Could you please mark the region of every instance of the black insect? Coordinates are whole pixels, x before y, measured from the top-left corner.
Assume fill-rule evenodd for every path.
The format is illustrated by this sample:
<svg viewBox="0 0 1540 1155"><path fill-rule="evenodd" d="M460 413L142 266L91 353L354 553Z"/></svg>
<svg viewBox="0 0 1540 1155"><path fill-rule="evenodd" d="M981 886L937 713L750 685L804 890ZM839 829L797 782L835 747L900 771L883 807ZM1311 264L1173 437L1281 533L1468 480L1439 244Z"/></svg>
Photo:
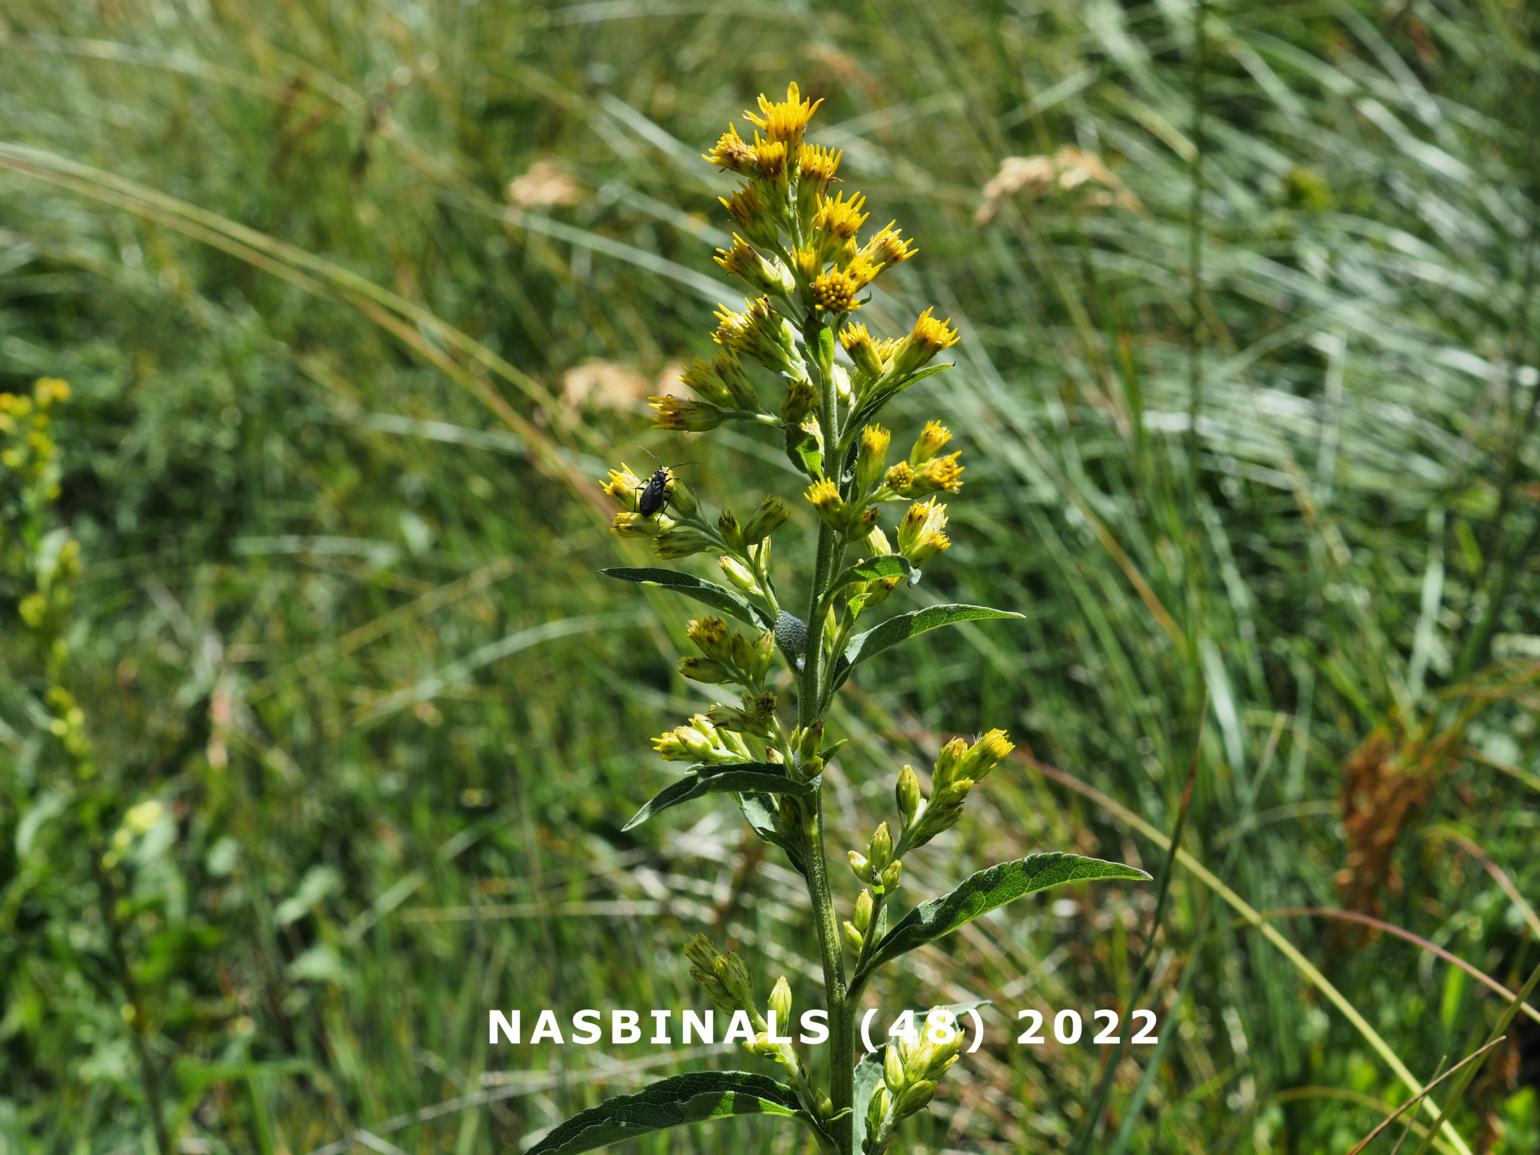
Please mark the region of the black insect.
<svg viewBox="0 0 1540 1155"><path fill-rule="evenodd" d="M670 487L672 480L671 470L674 466L665 466L660 463L655 471L638 489L638 511L644 519L664 511L671 496ZM680 463L680 465L695 464L692 462Z"/></svg>

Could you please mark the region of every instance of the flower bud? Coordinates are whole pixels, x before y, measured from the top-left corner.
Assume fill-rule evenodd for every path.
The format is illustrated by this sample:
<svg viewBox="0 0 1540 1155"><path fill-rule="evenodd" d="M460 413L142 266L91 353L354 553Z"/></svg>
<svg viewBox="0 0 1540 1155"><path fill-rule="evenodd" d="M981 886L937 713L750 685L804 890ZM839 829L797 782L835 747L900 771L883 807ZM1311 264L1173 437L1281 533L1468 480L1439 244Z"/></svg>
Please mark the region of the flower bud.
<svg viewBox="0 0 1540 1155"><path fill-rule="evenodd" d="M871 338L865 325L853 323L845 327L839 334L841 344L859 371L867 377L875 379L884 373L886 366L873 339Z"/></svg>
<svg viewBox="0 0 1540 1155"><path fill-rule="evenodd" d="M789 518L789 510L784 501L777 497L772 496L764 499L745 524L742 531L743 541L747 544L752 544L760 541L776 531Z"/></svg>
<svg viewBox="0 0 1540 1155"><path fill-rule="evenodd" d="M882 475L891 438L891 432L879 425L867 425L862 431L856 466L856 481L858 493L865 495Z"/></svg>
<svg viewBox="0 0 1540 1155"><path fill-rule="evenodd" d="M876 871L880 871L885 868L892 859L892 838L888 827L885 821L878 825L871 838L868 853L872 868Z"/></svg>
<svg viewBox="0 0 1540 1155"><path fill-rule="evenodd" d="M619 536L625 538L656 538L668 523L657 517L644 518L637 512L621 512L614 515L612 522L612 530Z"/></svg>
<svg viewBox="0 0 1540 1155"><path fill-rule="evenodd" d="M718 518L718 531L729 546L740 551L745 548L745 542L741 528L735 516L728 509L723 509Z"/></svg>
<svg viewBox="0 0 1540 1155"><path fill-rule="evenodd" d="M902 869L902 860L895 859L884 868L878 881L883 893L889 893L897 889L901 885Z"/></svg>
<svg viewBox="0 0 1540 1155"><path fill-rule="evenodd" d="M654 424L657 428L674 431L701 432L716 428L726 417L724 410L708 402L690 401L670 395L653 395L648 398L649 406L655 410Z"/></svg>
<svg viewBox="0 0 1540 1155"><path fill-rule="evenodd" d="M842 925L842 935L846 946L854 954L859 956L865 945L865 937L851 922L845 921Z"/></svg>
<svg viewBox="0 0 1540 1155"><path fill-rule="evenodd" d="M853 912L852 921L858 931L864 935L870 926L874 911L874 901L870 890L863 888L856 901Z"/></svg>
<svg viewBox="0 0 1540 1155"><path fill-rule="evenodd" d="M792 1004L792 993L787 979L782 975L774 986L769 996L767 1004L768 1010L773 1016L779 1033L784 1034L791 1020Z"/></svg>
<svg viewBox="0 0 1540 1155"><path fill-rule="evenodd" d="M885 1048L883 1063L883 1077L886 1088L894 1094L900 1093L904 1088L906 1082L904 1065L899 1055L897 1047L890 1045Z"/></svg>
<svg viewBox="0 0 1540 1155"><path fill-rule="evenodd" d="M853 849L847 853L850 865L853 872L858 880L868 884L872 883L874 875L868 859Z"/></svg>
<svg viewBox="0 0 1540 1155"><path fill-rule="evenodd" d="M901 770L895 788L895 797L898 809L903 819L905 829L914 822L923 801L919 779L912 766L905 763Z"/></svg>
<svg viewBox="0 0 1540 1155"><path fill-rule="evenodd" d="M931 308L927 308L917 320L910 334L901 341L893 356L890 372L894 378L901 380L910 376L924 366L940 352L957 344L958 336L956 329L947 321L939 320L933 317Z"/></svg>
<svg viewBox="0 0 1540 1155"><path fill-rule="evenodd" d="M911 465L918 466L928 461L951 440L952 434L948 429L937 421L931 420L926 423L912 448L908 459Z"/></svg>
<svg viewBox="0 0 1540 1155"><path fill-rule="evenodd" d="M655 537L655 547L659 557L667 559L682 558L710 550L716 544L706 533L693 527L677 525Z"/></svg>
<svg viewBox="0 0 1540 1155"><path fill-rule="evenodd" d="M718 563L727 578L736 586L743 591L757 595L762 592L757 579L751 570L735 558L724 555L719 557Z"/></svg>
<svg viewBox="0 0 1540 1155"><path fill-rule="evenodd" d="M905 1117L923 1109L932 1101L937 1083L923 1079L909 1084L897 1099L896 1113L900 1117Z"/></svg>
<svg viewBox="0 0 1540 1155"><path fill-rule="evenodd" d="M827 478L821 478L813 483L805 492L804 496L814 507L820 518L833 528L843 530L846 526L849 519L849 508L843 499L835 482Z"/></svg>
<svg viewBox="0 0 1540 1155"><path fill-rule="evenodd" d="M677 667L680 674L690 679L706 684L720 684L733 680L732 672L720 662L711 659L691 656L681 659Z"/></svg>
<svg viewBox="0 0 1540 1155"><path fill-rule="evenodd" d="M988 775L996 765L1012 752L1014 746L1007 737L1005 732L997 728L989 731L974 743L960 765L959 772L977 781Z"/></svg>

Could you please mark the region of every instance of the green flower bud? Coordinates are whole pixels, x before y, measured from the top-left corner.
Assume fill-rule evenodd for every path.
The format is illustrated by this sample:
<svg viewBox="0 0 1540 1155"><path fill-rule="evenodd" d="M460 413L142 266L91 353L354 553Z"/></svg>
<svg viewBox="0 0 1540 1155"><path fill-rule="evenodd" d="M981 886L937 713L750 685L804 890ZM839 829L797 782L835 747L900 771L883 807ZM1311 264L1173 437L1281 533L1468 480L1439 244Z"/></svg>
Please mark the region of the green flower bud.
<svg viewBox="0 0 1540 1155"><path fill-rule="evenodd" d="M892 892L900 886L902 874L902 860L894 860L881 872L879 883L884 893Z"/></svg>
<svg viewBox="0 0 1540 1155"><path fill-rule="evenodd" d="M848 854L851 868L858 880L868 884L872 883L874 876L871 866L867 858L852 849Z"/></svg>
<svg viewBox="0 0 1540 1155"><path fill-rule="evenodd" d="M687 626L687 635L706 657L722 662L730 661L731 653L731 642L734 636L724 619L713 616L708 616L698 619L692 619Z"/></svg>
<svg viewBox="0 0 1540 1155"><path fill-rule="evenodd" d="M889 1091L895 1094L900 1093L906 1084L904 1065L896 1046L890 1045L885 1048L883 1064L883 1072L884 1084Z"/></svg>
<svg viewBox="0 0 1540 1155"><path fill-rule="evenodd" d="M691 656L681 659L677 667L680 674L690 679L707 684L720 684L734 680L732 672L723 664L712 659Z"/></svg>
<svg viewBox="0 0 1540 1155"><path fill-rule="evenodd" d="M776 531L789 518L789 510L784 501L777 497L772 496L764 499L745 525L742 532L744 542L750 544L760 541Z"/></svg>
<svg viewBox="0 0 1540 1155"><path fill-rule="evenodd" d="M675 559L693 555L712 549L715 543L707 534L700 530L687 526L676 526L657 536L655 540L656 550L660 558Z"/></svg>
<svg viewBox="0 0 1540 1155"><path fill-rule="evenodd" d="M880 871L886 867L892 859L892 839L886 822L881 822L873 834L869 845L868 854L872 868L876 871Z"/></svg>
<svg viewBox="0 0 1540 1155"><path fill-rule="evenodd" d="M745 548L745 541L742 530L735 516L728 509L723 509L718 518L718 530L722 537L732 548L741 551Z"/></svg>
<svg viewBox="0 0 1540 1155"><path fill-rule="evenodd" d="M767 1004L768 1010L774 1017L778 1033L784 1035L791 1020L792 1004L792 992L785 976L781 976L774 986L769 996Z"/></svg>
<svg viewBox="0 0 1540 1155"><path fill-rule="evenodd" d="M902 1094L897 1097L896 1113L900 1118L909 1116L925 1108L933 1098L936 1087L936 1082L922 1079L907 1086Z"/></svg>
<svg viewBox="0 0 1540 1155"><path fill-rule="evenodd" d="M852 954L859 955L864 947L865 939L861 932L849 921L845 921L842 925L842 932L845 944Z"/></svg>
<svg viewBox="0 0 1540 1155"><path fill-rule="evenodd" d="M869 889L862 889L855 903L852 920L856 929L864 935L871 925L874 909L874 899Z"/></svg>
<svg viewBox="0 0 1540 1155"><path fill-rule="evenodd" d="M952 781L968 749L967 741L956 736L944 745L936 761L932 783L934 797Z"/></svg>
<svg viewBox="0 0 1540 1155"><path fill-rule="evenodd" d="M795 378L788 383L786 399L782 409L781 417L787 426L799 426L811 414L818 403L818 394L811 382L804 378Z"/></svg>
<svg viewBox="0 0 1540 1155"><path fill-rule="evenodd" d="M751 594L760 595L762 591L753 572L736 559L729 556L719 556L718 563L727 578L740 589Z"/></svg>
<svg viewBox="0 0 1540 1155"><path fill-rule="evenodd" d="M898 809L903 819L905 829L915 821L923 801L919 779L912 766L905 763L901 770L895 788L895 797Z"/></svg>

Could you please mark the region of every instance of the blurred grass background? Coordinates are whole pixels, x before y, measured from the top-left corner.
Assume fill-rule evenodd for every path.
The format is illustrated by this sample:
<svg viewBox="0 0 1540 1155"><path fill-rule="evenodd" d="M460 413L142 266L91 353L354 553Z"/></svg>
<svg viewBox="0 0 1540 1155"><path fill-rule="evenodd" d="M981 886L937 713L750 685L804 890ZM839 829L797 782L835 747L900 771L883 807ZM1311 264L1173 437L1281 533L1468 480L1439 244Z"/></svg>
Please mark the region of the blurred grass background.
<svg viewBox="0 0 1540 1155"><path fill-rule="evenodd" d="M1162 1038L1118 1066L1098 1152L1344 1152L1407 1095L1392 1062L1425 1081L1483 1044L1515 991L1538 961L1540 478L1535 292L1537 40L1527 4L1328 1L1209 5L1201 54L1187 0L786 5L609 0L578 4L16 0L0 18L0 389L63 376L61 517L83 544L74 676L119 817L148 799L169 808L126 860L126 936L164 1121L184 1152L514 1151L570 1111L674 1069L754 1060L633 1048L488 1048L487 1008L696 1006L678 947L703 928L789 973L800 1006L817 998L801 887L717 806L620 833L634 807L668 778L645 741L704 701L673 674L686 607L603 582L596 569L636 555L606 534L593 482L616 459L691 459L696 490L737 507L796 486L775 448L740 437L730 457L647 429L641 398L707 345L710 306L735 297L709 260L726 185L698 158L731 115L791 78L825 101L814 135L845 150L844 177L922 245L869 312L891 330L932 302L964 329L956 369L907 395L897 420L946 419L968 462L953 548L916 593L1021 608L1025 624L960 629L901 651L846 699L839 722L855 739L833 789L833 828L853 841L888 807L893 770L932 755L941 736L1004 724L1035 756L997 776L956 837L912 864L911 900L1029 848L1071 848L1159 867L1196 742L1201 766L1149 993ZM35 724L36 669L0 646L0 1151L151 1150L153 1114L54 749ZM1014 1008L1092 1010L1128 999L1154 893L1126 887L1018 907L919 957L882 1004L992 997L991 1044L949 1078L937 1122L911 1133L914 1151L1064 1151L1085 1140L1105 1048L1012 1046ZM1540 1151L1540 1025L1520 1013L1451 1116L1470 1151ZM632 1146L638 1152L791 1151L770 1126L736 1122Z"/></svg>

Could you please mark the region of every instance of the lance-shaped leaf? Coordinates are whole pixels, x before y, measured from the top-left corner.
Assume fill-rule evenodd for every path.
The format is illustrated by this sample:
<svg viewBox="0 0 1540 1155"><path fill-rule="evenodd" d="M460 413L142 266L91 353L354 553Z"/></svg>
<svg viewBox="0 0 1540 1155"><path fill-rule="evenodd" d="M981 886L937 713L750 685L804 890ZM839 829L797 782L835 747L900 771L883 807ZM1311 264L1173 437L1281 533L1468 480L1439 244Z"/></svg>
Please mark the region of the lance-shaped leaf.
<svg viewBox="0 0 1540 1155"><path fill-rule="evenodd" d="M760 1114L796 1118L817 1130L810 1116L801 1109L791 1088L763 1075L744 1072L694 1072L664 1079L635 1094L614 1097L567 1120L546 1134L526 1155L571 1155L591 1151L619 1141L685 1124L740 1115Z"/></svg>
<svg viewBox="0 0 1540 1155"><path fill-rule="evenodd" d="M605 568L599 572L608 576L635 584L664 588L683 594L731 616L758 629L770 628L774 623L769 614L738 593L716 584L682 572L656 567L632 568Z"/></svg>
<svg viewBox="0 0 1540 1155"><path fill-rule="evenodd" d="M623 829L630 830L663 811L684 802L712 793L734 792L807 795L815 788L815 783L798 781L787 776L785 767L767 763L748 762L698 767L683 778L662 790L644 805Z"/></svg>
<svg viewBox="0 0 1540 1155"><path fill-rule="evenodd" d="M1151 876L1142 870L1122 864L1061 852L1037 853L978 871L944 897L920 904L892 926L873 951L857 980L902 954L940 938L995 909L1025 895L1076 882L1111 879L1148 881Z"/></svg>
<svg viewBox="0 0 1540 1155"><path fill-rule="evenodd" d="M894 554L877 556L860 561L847 568L838 577L830 589L836 590L855 583L891 578L907 578L911 586L919 580L920 571L902 556Z"/></svg>
<svg viewBox="0 0 1540 1155"><path fill-rule="evenodd" d="M832 686L835 690L842 685L857 664L912 637L948 625L971 620L998 618L1022 618L1023 614L983 606L959 604L944 604L927 607L890 618L870 630L852 637L836 665Z"/></svg>

